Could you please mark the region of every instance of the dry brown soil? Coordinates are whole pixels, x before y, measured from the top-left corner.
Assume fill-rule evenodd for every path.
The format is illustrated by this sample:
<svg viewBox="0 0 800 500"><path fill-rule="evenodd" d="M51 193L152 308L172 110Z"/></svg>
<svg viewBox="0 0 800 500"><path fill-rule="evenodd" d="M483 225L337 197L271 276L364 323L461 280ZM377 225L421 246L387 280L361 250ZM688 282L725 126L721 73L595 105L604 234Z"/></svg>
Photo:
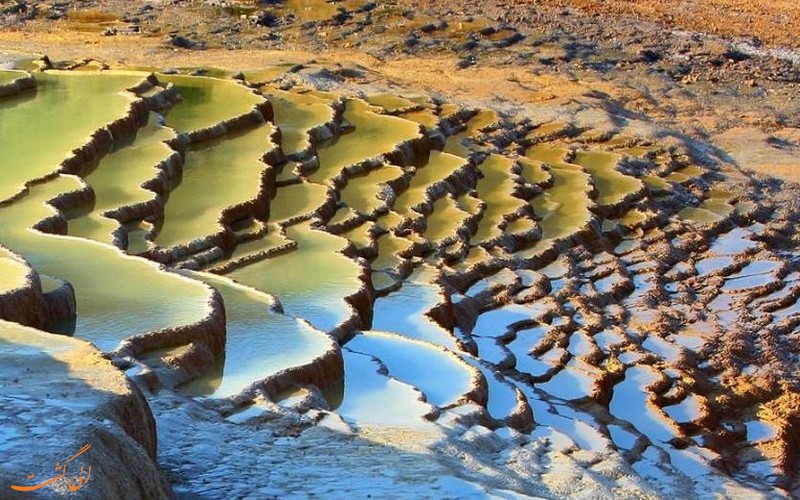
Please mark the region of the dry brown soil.
<svg viewBox="0 0 800 500"><path fill-rule="evenodd" d="M509 3L532 4L548 8L559 7L572 7L591 15L608 16L630 16L649 21L656 21L673 28L710 33L724 36L747 37L756 37L765 43L778 44L794 47L800 46L800 38L797 34L800 27L800 3L790 0L751 1L747 0L671 0L654 2L650 1L628 0L517 0Z"/></svg>

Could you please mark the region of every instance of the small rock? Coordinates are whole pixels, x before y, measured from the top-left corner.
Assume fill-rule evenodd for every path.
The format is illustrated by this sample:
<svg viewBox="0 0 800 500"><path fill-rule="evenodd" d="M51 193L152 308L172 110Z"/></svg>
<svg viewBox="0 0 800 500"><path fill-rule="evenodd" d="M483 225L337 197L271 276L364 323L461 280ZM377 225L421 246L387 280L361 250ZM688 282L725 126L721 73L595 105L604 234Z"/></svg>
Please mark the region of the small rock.
<svg viewBox="0 0 800 500"><path fill-rule="evenodd" d="M0 13L5 14L15 14L22 13L27 11L27 5L25 1L18 1L20 2L15 2L8 6L0 7Z"/></svg>
<svg viewBox="0 0 800 500"><path fill-rule="evenodd" d="M722 57L732 62L740 62L745 60L750 59L750 56L744 53L734 49L729 49L722 54Z"/></svg>
<svg viewBox="0 0 800 500"><path fill-rule="evenodd" d="M461 49L469 51L475 49L479 44L477 40L468 40L461 45Z"/></svg>
<svg viewBox="0 0 800 500"><path fill-rule="evenodd" d="M348 20L352 18L352 15L346 11L340 8L340 9L339 13L334 16L333 17L334 22L338 24L342 24Z"/></svg>
<svg viewBox="0 0 800 500"><path fill-rule="evenodd" d="M437 29L436 25L430 23L421 27L420 30L424 33L429 34L433 32Z"/></svg>
<svg viewBox="0 0 800 500"><path fill-rule="evenodd" d="M265 12L260 12L255 18L255 24L260 26L269 27L274 27L278 26L279 22L277 17L269 13Z"/></svg>
<svg viewBox="0 0 800 500"><path fill-rule="evenodd" d="M460 62L459 60L458 66L461 70L474 65L477 64L477 59L475 55L471 54L463 58Z"/></svg>
<svg viewBox="0 0 800 500"><path fill-rule="evenodd" d="M50 20L57 20L62 19L66 17L66 11L57 9L52 9L47 13L46 18Z"/></svg>
<svg viewBox="0 0 800 500"><path fill-rule="evenodd" d="M180 48L191 49L196 46L195 42L185 37L178 35L170 35L170 43L175 46Z"/></svg>
<svg viewBox="0 0 800 500"><path fill-rule="evenodd" d="M639 51L639 55L642 61L645 62L652 63L658 61L663 58L661 54L651 49L644 49Z"/></svg>

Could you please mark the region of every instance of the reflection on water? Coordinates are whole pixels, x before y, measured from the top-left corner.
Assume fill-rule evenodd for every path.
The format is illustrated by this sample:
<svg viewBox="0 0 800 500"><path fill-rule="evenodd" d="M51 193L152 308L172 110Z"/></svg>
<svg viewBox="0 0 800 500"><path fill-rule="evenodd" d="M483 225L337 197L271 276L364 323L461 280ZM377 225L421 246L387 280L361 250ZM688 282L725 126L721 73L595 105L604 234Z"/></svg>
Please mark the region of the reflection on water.
<svg viewBox="0 0 800 500"><path fill-rule="evenodd" d="M309 364L332 346L332 340L303 321L272 311L272 299L267 295L236 284L222 277L194 272L193 277L203 280L216 288L222 295L225 303L227 332L225 358L217 361L212 372L182 387L187 393L212 397L225 397L237 394L254 383L287 368Z"/></svg>

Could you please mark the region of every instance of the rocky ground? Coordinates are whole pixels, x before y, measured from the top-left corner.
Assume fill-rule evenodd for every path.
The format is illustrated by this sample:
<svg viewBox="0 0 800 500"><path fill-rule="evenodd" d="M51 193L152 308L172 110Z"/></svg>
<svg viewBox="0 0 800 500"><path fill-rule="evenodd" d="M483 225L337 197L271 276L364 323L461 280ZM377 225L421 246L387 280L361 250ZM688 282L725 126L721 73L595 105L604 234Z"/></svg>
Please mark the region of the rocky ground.
<svg viewBox="0 0 800 500"><path fill-rule="evenodd" d="M797 8L788 2L769 4L668 2L657 11L635 2L561 2L283 2L258 4L205 2L0 2L0 63L49 55L36 63L76 69L131 68L234 77L245 82L256 103L207 128L190 131L170 122L170 106L180 109L164 74L137 89L139 112L163 113L185 143L168 141L182 157L147 184L155 200L116 209L112 218L123 224L106 243L176 268L210 271L247 283L246 271L269 259L290 266L292 254L305 251L306 225L329 234L339 260L326 286L342 286L350 293L338 323L295 304L290 294L247 299L271 311L270 322L298 316L329 335L304 370L283 370L219 398L192 398L172 385L198 376L220 352L219 296L211 295L198 335L184 328L130 336L121 347L101 349L142 386L156 423L159 463L178 497L357 495L452 497L662 497L666 496L787 497L797 494L798 242L792 226L800 217L795 194L800 158L798 47L788 28L797 22ZM184 244L158 246L166 211L181 199L172 180L197 141L233 141L265 120L282 133L265 132L262 189L219 217L223 230ZM398 427L376 424L362 408L324 384L350 370L405 404ZM66 172L85 178L82 187L58 196L62 214L35 224L42 231L83 236L65 220L87 212L86 199L103 195L80 165ZM2 318L45 328L48 302L29 278L26 291L0 296ZM453 370L419 378L403 370L403 350L436 359ZM363 208L349 190L378 171L379 205ZM391 137L378 162L349 151L346 141L363 135L373 151L377 137ZM115 440L133 438L142 468L150 467L155 446L129 429L113 429ZM105 424L112 396L88 393L102 409L84 415ZM120 382L115 387L129 406L141 411L139 391ZM279 207L298 191L309 203L286 215ZM407 304L419 305L420 324L397 320ZM224 279L187 275L211 283L232 307ZM466 384L460 392L433 384L437 377ZM31 318L19 319L17 301L31 301ZM228 346L234 345L235 313L228 309ZM298 132L309 141L292 153L288 142ZM16 235L0 231L0 243L16 249ZM144 227L149 250L132 250ZM445 173L416 185L435 165ZM263 239L266 250L236 252ZM118 405L110 420L133 418ZM343 158L339 169L327 167L326 157ZM8 199L0 217L22 205ZM733 21L716 24L721 7ZM168 345L171 335L181 335L181 346ZM259 202L273 203L268 217ZM5 388L17 383L3 373ZM362 110L358 96L374 105Z"/></svg>

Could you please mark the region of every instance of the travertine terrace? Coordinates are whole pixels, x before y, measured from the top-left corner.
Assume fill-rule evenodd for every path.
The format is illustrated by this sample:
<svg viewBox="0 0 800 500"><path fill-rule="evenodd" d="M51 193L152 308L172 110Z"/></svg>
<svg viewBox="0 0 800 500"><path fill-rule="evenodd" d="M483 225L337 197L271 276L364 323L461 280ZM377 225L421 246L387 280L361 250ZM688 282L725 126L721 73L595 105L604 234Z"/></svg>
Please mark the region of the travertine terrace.
<svg viewBox="0 0 800 500"><path fill-rule="evenodd" d="M84 459L97 467L85 497L129 494L144 497L334 495L556 497L789 497L796 491L800 442L800 388L797 383L800 265L793 223L800 213L779 183L733 166L708 144L604 105L603 97L586 92L514 108L477 106L410 89L317 84L326 64L267 66L251 71L107 70L93 60L61 62L37 59L0 72L0 413L0 448L9 459L0 466L3 495L30 472L48 474L38 463L92 441ZM67 494L62 483L42 488L45 498Z"/></svg>

